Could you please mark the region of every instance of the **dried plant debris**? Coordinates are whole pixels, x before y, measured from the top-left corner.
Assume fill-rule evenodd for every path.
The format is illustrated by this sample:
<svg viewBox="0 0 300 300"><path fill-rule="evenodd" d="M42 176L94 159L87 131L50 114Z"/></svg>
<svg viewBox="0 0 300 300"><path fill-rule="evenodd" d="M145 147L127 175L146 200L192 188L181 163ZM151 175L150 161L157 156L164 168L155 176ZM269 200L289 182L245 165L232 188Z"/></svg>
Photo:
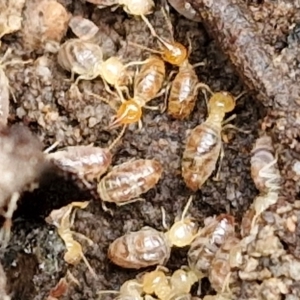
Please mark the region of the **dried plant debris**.
<svg viewBox="0 0 300 300"><path fill-rule="evenodd" d="M69 20L71 16L70 14L61 4L54 0L28 0L26 2L26 6L24 10L24 20L23 20L21 33L23 38L24 47L30 50L37 50L42 48L50 52L57 52L60 42L67 32Z"/></svg>
<svg viewBox="0 0 300 300"><path fill-rule="evenodd" d="M0 2L0 12L1 10L0 19L0 40L4 35L12 33L21 29L22 23L22 13L25 3L26 0L5 0ZM1 46L1 41L0 44Z"/></svg>
<svg viewBox="0 0 300 300"><path fill-rule="evenodd" d="M68 270L65 276L60 279L56 286L51 289L47 298L45 299L48 300L59 300L61 297L66 296L67 292L68 293L70 285L73 284L77 284L75 285L80 286L79 282L78 281L72 274L69 270Z"/></svg>
<svg viewBox="0 0 300 300"><path fill-rule="evenodd" d="M7 282L6 275L0 262L0 299L3 300L11 300L11 297L7 295L6 288Z"/></svg>
<svg viewBox="0 0 300 300"><path fill-rule="evenodd" d="M0 129L0 163L2 170L2 179L0 185L1 194L0 203L2 214L6 220L1 232L1 239L6 243L9 239L12 215L17 206L17 202L22 192L35 189L38 185L38 181L42 173L46 167L45 157L42 151L42 145L38 139L31 134L30 130L23 126L19 125L14 125L11 127L5 127Z"/></svg>

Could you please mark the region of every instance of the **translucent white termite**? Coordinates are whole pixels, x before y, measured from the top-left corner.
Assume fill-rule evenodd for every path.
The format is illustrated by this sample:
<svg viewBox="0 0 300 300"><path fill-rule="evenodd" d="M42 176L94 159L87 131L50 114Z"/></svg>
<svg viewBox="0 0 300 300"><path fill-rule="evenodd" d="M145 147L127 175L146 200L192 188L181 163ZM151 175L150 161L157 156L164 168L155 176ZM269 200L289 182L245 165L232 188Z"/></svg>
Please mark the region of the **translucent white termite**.
<svg viewBox="0 0 300 300"><path fill-rule="evenodd" d="M74 81L74 75L76 74L80 75L76 80L72 87L77 87L80 80L92 80L99 76L102 78L106 90L110 93L112 93L108 85L115 87L120 94L123 87L126 89L126 85L131 79L130 75L127 69L130 66L140 64L140 62L131 62L125 65L123 63L120 58L113 56L104 61L103 58L103 52L99 45L79 39L69 39L61 46L58 52L58 62L60 66L71 73L71 81Z"/></svg>
<svg viewBox="0 0 300 300"><path fill-rule="evenodd" d="M200 279L203 277L207 277L213 260L219 248L221 247L228 237L234 235L234 220L233 216L226 214L222 214L218 216L213 218L212 217L205 219L205 226L199 232L197 237L191 244L188 254L188 260L189 266L197 275Z"/></svg>
<svg viewBox="0 0 300 300"><path fill-rule="evenodd" d="M57 210L53 210L49 216L46 219L47 222L56 226L58 231L58 233L61 238L65 243L67 250L64 256L64 260L68 263L73 265L77 265L82 258L89 270L94 277L98 277L97 276L84 255L82 250L82 246L78 242L73 239L73 234L81 238L88 240L90 244L94 243L89 239L84 236L84 235L71 231L70 227L72 226L74 221L74 217L70 221L70 217L72 209L77 207L82 209L86 208L89 202L74 202L70 204Z"/></svg>
<svg viewBox="0 0 300 300"><path fill-rule="evenodd" d="M117 53L117 45L119 42L119 38L118 34L114 31L112 27L106 24L101 22L99 27L94 23L90 20L82 17L83 16L73 16L69 22L69 26L75 35L81 40L96 44L100 46L102 50L104 59L113 56Z"/></svg>
<svg viewBox="0 0 300 300"><path fill-rule="evenodd" d="M76 173L79 177L88 181L92 181L96 179L100 180L100 177L105 173L106 173L112 162L112 156L111 150L119 141L122 137L125 131L126 127L124 126L121 132L111 144L106 148L94 147L90 146L71 146L67 147L62 150L54 152L55 153L46 154L47 159L51 160L52 162L60 168L69 172ZM46 150L45 149L45 153L48 153L52 146Z"/></svg>
<svg viewBox="0 0 300 300"><path fill-rule="evenodd" d="M250 208L255 211L252 221L251 228L253 228L255 224L257 219L261 213L268 209L269 207L277 202L278 198L279 191L281 186L281 176L278 167L277 162L277 158L274 154L274 150L271 138L265 135L259 138L258 138L252 151L251 164L251 174L254 182L257 188L261 193L255 198L253 203Z"/></svg>
<svg viewBox="0 0 300 300"><path fill-rule="evenodd" d="M255 144L251 153L251 175L257 189L262 193L267 193L272 190L272 191L279 190L281 178L279 170L277 164L277 160L273 146L271 137L264 135L256 140Z"/></svg>
<svg viewBox="0 0 300 300"><path fill-rule="evenodd" d="M169 230L164 233L147 226L138 231L128 233L118 238L109 246L108 253L109 259L114 263L122 267L127 268L139 269L154 265L164 265L168 260L170 256L172 246L179 247L184 247L191 244L197 234L197 227L190 217L185 217L192 200L191 196L183 212L180 220L175 222Z"/></svg>

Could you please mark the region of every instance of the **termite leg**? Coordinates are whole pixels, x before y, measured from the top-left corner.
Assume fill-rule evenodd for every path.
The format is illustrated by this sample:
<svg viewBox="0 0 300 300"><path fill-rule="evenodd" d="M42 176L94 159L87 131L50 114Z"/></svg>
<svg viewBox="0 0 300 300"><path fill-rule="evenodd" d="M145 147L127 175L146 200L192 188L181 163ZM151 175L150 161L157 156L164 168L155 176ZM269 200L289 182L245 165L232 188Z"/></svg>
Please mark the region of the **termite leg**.
<svg viewBox="0 0 300 300"><path fill-rule="evenodd" d="M162 223L163 227L165 230L169 230L170 229L166 222L166 212L164 208L162 207L161 206L162 219Z"/></svg>
<svg viewBox="0 0 300 300"><path fill-rule="evenodd" d="M219 181L220 179L220 174L223 158L224 160L225 153L224 148L222 143L221 145L220 154L219 156L218 169L216 174L214 178L213 176L213 180L215 181Z"/></svg>
<svg viewBox="0 0 300 300"><path fill-rule="evenodd" d="M231 116L224 121L222 123L222 131L223 131L230 128L230 129L234 129L238 131L239 132L241 132L247 134L251 133L251 131L247 130L243 130L239 128L234 125L230 124L227 123L231 122L231 121L236 118L236 114L235 114Z"/></svg>
<svg viewBox="0 0 300 300"><path fill-rule="evenodd" d="M14 192L12 196L8 205L7 211L3 214L3 216L5 219L3 226L0 231L0 242L2 242L2 247L6 247L10 238L11 233L12 221L12 217L14 212L17 207L17 201L19 200L20 196L21 195L17 192Z"/></svg>
<svg viewBox="0 0 300 300"><path fill-rule="evenodd" d="M123 206L125 205L134 203L138 201L145 201L145 199L143 198L137 198L124 202L120 203L116 203L117 206Z"/></svg>
<svg viewBox="0 0 300 300"><path fill-rule="evenodd" d="M43 151L43 153L47 154L53 150L59 145L60 141L57 141L55 142L50 146Z"/></svg>
<svg viewBox="0 0 300 300"><path fill-rule="evenodd" d="M137 133L141 132L142 128L143 128L143 124L141 120L138 121L138 126Z"/></svg>
<svg viewBox="0 0 300 300"><path fill-rule="evenodd" d="M231 274L231 272L229 272L226 277L223 284L221 293L231 293L231 289L230 289L229 285Z"/></svg>
<svg viewBox="0 0 300 300"><path fill-rule="evenodd" d="M101 201L101 205L104 212L108 212L111 216L114 216L114 212L106 206L105 202L103 201Z"/></svg>
<svg viewBox="0 0 300 300"><path fill-rule="evenodd" d="M96 94L89 91L85 91L85 95L86 94L90 96L92 96L107 104L115 111L117 111L117 109L113 103L107 99L100 96Z"/></svg>

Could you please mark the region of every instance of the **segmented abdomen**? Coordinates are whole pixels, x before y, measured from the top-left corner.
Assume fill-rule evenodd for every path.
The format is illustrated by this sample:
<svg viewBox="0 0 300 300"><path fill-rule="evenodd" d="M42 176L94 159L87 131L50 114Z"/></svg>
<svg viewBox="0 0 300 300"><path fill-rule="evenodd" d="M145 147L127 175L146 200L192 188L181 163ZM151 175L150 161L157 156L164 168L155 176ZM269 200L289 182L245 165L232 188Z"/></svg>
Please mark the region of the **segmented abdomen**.
<svg viewBox="0 0 300 300"><path fill-rule="evenodd" d="M214 171L220 153L221 145L221 139L220 134L221 128L209 123L205 122L193 129L189 137L188 137L182 161L182 175L187 186L194 191L198 191L204 183L212 173Z"/></svg>
<svg viewBox="0 0 300 300"><path fill-rule="evenodd" d="M86 74L90 74L97 64L102 61L103 56L101 48L95 44L82 41L79 39L70 39L63 44L60 48L58 52L58 62L62 68L68 71L73 72L80 75Z"/></svg>
<svg viewBox="0 0 300 300"><path fill-rule="evenodd" d="M198 82L198 78L194 70L190 68L179 72L172 83L169 99L168 97L168 114L177 119L183 119L189 116L195 106L196 100L195 93L195 89Z"/></svg>
<svg viewBox="0 0 300 300"><path fill-rule="evenodd" d="M142 194L145 193L156 185L162 174L163 169L161 164L157 161L153 160L147 160L139 159L139 160L127 162L113 168L100 182L98 186L98 191L100 198L104 201L112 202L117 203L122 203L127 202L133 199L138 197Z"/></svg>
<svg viewBox="0 0 300 300"><path fill-rule="evenodd" d="M109 247L108 252L108 256L111 261L117 265L125 268L129 268L138 269L147 267L155 265L164 265L169 258L170 257L171 249L165 237L164 233L158 231L150 227L143 227L140 231L128 233L121 237L115 240Z"/></svg>
<svg viewBox="0 0 300 300"><path fill-rule="evenodd" d="M99 177L105 173L111 164L112 159L112 155L109 149L96 147L86 146L71 146L66 148L62 151L58 151L54 153L48 154L48 158L52 160L57 166L66 171L70 172L75 173L81 177L85 177L89 182Z"/></svg>
<svg viewBox="0 0 300 300"><path fill-rule="evenodd" d="M165 66L164 61L159 58L155 56L151 56L148 63L144 64L141 68L138 74L136 75L134 85L134 98L140 99L140 98L147 102L155 98L158 93L162 88L165 76Z"/></svg>
<svg viewBox="0 0 300 300"><path fill-rule="evenodd" d="M254 147L251 153L251 176L254 182L256 187L259 191L263 193L267 192L271 189L279 189L280 179L280 173L278 168L277 161L274 154L274 150L271 137L265 135L257 139L255 143Z"/></svg>

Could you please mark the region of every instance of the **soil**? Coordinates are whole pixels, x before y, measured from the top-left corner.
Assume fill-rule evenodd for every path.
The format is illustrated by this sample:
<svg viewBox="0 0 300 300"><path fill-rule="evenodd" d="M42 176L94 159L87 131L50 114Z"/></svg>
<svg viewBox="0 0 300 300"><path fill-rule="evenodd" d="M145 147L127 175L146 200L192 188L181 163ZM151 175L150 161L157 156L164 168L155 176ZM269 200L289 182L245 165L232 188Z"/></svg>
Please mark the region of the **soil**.
<svg viewBox="0 0 300 300"><path fill-rule="evenodd" d="M118 237L129 231L138 230L146 225L163 231L161 207L165 208L167 224L171 224L181 212L191 194L196 196L189 210L190 214L202 225L204 218L226 212L234 215L238 228L244 214L258 193L250 176L250 152L259 133L266 110L259 100L248 94L238 100L235 110L227 116L237 115L231 123L240 129L250 131L246 134L235 130L227 130L224 134L224 145L225 155L222 162L219 181L214 181L212 175L201 190L193 194L185 185L180 173L181 159L188 132L208 116L204 96L199 92L196 107L187 120L183 121L174 120L165 113L143 109L143 128L139 133L136 125L130 125L118 146L114 148L113 166L134 158L156 158L164 165L164 173L156 187L144 195L146 202L138 202L119 207L108 205L113 212L113 216L102 210L100 199L93 199L88 190L83 189L72 176L59 171L47 174L42 178L39 190L32 193L27 192L20 201L13 223L13 232L8 246L1 254L1 261L7 275L8 289L12 294L12 299L33 300L46 299L50 291L69 270L79 282L79 286L72 284L68 293L59 299L98 299L97 292L101 290L118 290L126 280L134 278L140 271L122 269L109 262L106 255L109 244ZM106 127L114 112L107 104L84 94L85 89L107 98L112 98L105 91L101 79L79 82L82 100L68 92L71 83L63 80L71 76L58 65L56 55L37 50L33 52L23 49L22 39L17 32L2 38L2 53L9 46L25 59L45 56L43 63L52 73L47 77L37 77L34 64L8 66L5 70L17 102L11 100L9 124L24 123L44 143L45 149L59 139L59 148L70 145L87 145L91 143L106 148L118 134L119 129L108 131ZM192 22L170 9L171 20L174 27L174 38L188 47L188 36L192 42L191 64L204 61L205 65L196 69L200 80L210 86L213 91L226 90L237 96L246 89L230 62L206 31L201 23ZM99 26L103 23L113 28L118 35L117 55L122 56L125 62L146 59L148 52L126 45L125 41L132 41L157 50L158 45L141 19L129 16L120 8L112 12L110 8L98 9L92 4L82 1L60 0L71 14L89 18ZM82 261L76 266L67 265L63 259L65 247L54 226L47 224L44 219L53 210L71 202L92 200L85 210L78 210L73 230L86 236L94 242L92 246L81 240L85 256L98 276L95 280ZM159 9L148 18L160 35L169 37L168 27ZM175 249L166 267L175 270L187 264L186 250ZM211 292L208 282L203 282L202 287L202 296ZM296 241L291 239L285 243L297 249ZM73 36L69 30L63 41ZM154 105L163 101L163 97L153 101ZM111 294L102 299L113 299Z"/></svg>

